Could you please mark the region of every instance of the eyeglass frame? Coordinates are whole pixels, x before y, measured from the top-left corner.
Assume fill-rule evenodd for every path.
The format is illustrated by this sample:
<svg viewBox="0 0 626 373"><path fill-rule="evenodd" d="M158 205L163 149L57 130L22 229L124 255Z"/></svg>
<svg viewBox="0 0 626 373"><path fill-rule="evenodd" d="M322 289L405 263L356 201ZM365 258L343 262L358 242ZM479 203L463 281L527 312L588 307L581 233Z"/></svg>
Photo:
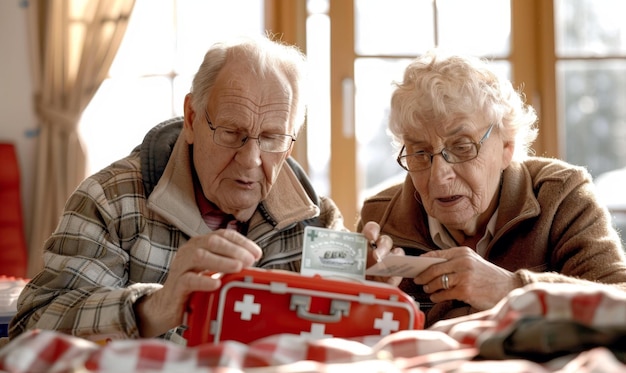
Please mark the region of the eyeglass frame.
<svg viewBox="0 0 626 373"><path fill-rule="evenodd" d="M480 140L476 142L471 141L463 144L473 144L476 150L476 154L472 158L466 159L456 162L452 161L448 159L449 155L448 150L445 146L439 153L432 153L425 151L419 151L414 153L408 154L402 154L406 149L406 145L403 145L396 160L401 167L407 171L412 172L421 171L426 170L432 167L433 158L437 155L441 155L446 162L450 164L458 164L470 161L477 158L480 150L483 144L489 137L494 127L495 123L492 123L487 130ZM408 165L408 161L406 166L401 162L408 157L418 155L430 155L430 159L428 167L423 168L416 170L409 170ZM451 154L455 157L454 153Z"/></svg>
<svg viewBox="0 0 626 373"><path fill-rule="evenodd" d="M229 130L229 127L217 126L213 127L213 123L210 118L207 110L205 107L204 111L206 120L209 127L213 132L213 139L214 143L220 146L231 149L237 149L241 148L251 139L256 140L260 150L264 152L271 153L283 153L287 151L291 148L293 144L296 140L295 136L288 134L274 134L271 136L278 136L287 137L291 138L291 142L289 142L285 150L278 151L274 151L264 150L261 144L262 143L261 138L268 137L268 135L264 135L262 134L257 137L253 137L248 134L249 133L241 132L247 135L241 140L241 145L237 146L230 146L220 143L215 139L216 133L219 128ZM239 130L232 129L232 131L240 132Z"/></svg>

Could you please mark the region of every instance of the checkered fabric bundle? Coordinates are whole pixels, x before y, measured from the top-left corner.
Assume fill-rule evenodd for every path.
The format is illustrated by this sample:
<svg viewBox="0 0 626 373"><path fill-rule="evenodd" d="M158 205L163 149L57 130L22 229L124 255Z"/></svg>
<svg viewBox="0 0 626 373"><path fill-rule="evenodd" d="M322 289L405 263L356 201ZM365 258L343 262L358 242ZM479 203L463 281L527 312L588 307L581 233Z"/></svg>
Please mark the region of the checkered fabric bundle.
<svg viewBox="0 0 626 373"><path fill-rule="evenodd" d="M626 370L626 366L611 349L603 346L595 346L551 359L526 359L518 357L504 356L497 359L485 359L481 347L488 341L507 340L519 321L526 318L549 320L573 321L583 326L623 330L626 325L626 293L602 286L583 287L574 285L546 284L535 284L514 291L497 306L490 310L469 316L441 322L426 330L400 331L384 337L379 336L347 339L335 338L312 340L293 335L281 334L258 340L248 345L230 341L187 348L164 340L118 340L103 346L78 338L49 331L31 331L10 342L0 350L0 370L12 372L273 372L460 372L611 372Z"/></svg>

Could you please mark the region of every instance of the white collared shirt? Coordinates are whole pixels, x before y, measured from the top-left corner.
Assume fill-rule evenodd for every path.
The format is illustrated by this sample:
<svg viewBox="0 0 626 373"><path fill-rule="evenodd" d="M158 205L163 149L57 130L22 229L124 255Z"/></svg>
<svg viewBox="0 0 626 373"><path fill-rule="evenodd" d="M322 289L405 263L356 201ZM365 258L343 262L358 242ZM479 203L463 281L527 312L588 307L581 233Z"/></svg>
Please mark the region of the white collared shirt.
<svg viewBox="0 0 626 373"><path fill-rule="evenodd" d="M457 247L458 245L443 225L437 220L429 216L428 217L428 222L430 234L432 239L437 246L442 249L447 249L453 247ZM493 237L498 213L498 208L489 220L484 236L479 241L476 248L474 248L478 254L484 257L488 245Z"/></svg>

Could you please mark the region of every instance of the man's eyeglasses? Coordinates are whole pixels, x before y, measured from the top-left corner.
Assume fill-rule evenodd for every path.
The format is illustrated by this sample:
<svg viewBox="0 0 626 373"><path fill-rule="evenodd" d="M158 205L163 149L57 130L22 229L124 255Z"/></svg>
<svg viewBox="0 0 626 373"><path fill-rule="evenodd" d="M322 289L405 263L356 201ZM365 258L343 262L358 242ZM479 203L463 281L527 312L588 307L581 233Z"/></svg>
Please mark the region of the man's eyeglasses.
<svg viewBox="0 0 626 373"><path fill-rule="evenodd" d="M441 155L446 162L453 164L466 162L475 159L484 141L486 141L490 135L494 124L491 124L486 132L478 143L470 142L457 144L447 148L442 149L441 152L433 154L425 151L421 151L410 154L404 154L406 151L406 147L404 144L397 158L397 161L401 167L408 171L419 171L427 169L431 167L434 156Z"/></svg>
<svg viewBox="0 0 626 373"><path fill-rule="evenodd" d="M245 145L249 139L257 140L260 149L266 152L279 153L287 151L296 140L294 136L286 134L262 134L257 137L252 137L247 133L234 129L220 126L214 127L209 117L208 113L205 108L205 117L210 128L213 132L213 139L216 144L224 147L236 149Z"/></svg>

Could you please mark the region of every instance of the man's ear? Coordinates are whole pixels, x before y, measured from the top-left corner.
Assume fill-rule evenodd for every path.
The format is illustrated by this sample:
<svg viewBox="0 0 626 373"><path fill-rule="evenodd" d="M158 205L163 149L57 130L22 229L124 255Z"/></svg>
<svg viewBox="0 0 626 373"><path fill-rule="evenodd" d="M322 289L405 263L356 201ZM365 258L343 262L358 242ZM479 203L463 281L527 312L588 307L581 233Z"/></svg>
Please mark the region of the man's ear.
<svg viewBox="0 0 626 373"><path fill-rule="evenodd" d="M185 97L184 102L184 117L183 130L186 142L189 144L193 144L194 137L193 130L194 132L193 123L194 123L196 114L193 108L192 103L192 96L189 92Z"/></svg>

